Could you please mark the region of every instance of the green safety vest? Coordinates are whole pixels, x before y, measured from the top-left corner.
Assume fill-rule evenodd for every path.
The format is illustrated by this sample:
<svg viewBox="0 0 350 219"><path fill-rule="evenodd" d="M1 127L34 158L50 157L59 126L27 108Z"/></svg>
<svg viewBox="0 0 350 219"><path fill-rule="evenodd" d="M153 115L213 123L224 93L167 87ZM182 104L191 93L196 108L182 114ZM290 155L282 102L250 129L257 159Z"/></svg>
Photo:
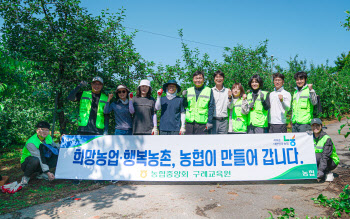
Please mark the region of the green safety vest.
<svg viewBox="0 0 350 219"><path fill-rule="evenodd" d="M293 96L292 111L292 123L295 124L295 123L302 124L310 124L311 121L313 117L313 106L311 103L309 96L310 92L309 88L306 85L302 90L300 94L298 101L297 98L297 94L298 90L295 91Z"/></svg>
<svg viewBox="0 0 350 219"><path fill-rule="evenodd" d="M92 91L84 91L81 98L80 102L79 119L78 125L81 126L87 126L90 115L92 99ZM108 100L108 97L104 94L102 92L99 100L97 112L96 127L100 129L104 129L104 115L103 110L104 112L104 107Z"/></svg>
<svg viewBox="0 0 350 219"><path fill-rule="evenodd" d="M25 145L25 146L22 151L22 154L20 162L23 163L27 157L31 156L31 154L29 150L28 150L26 146L30 143L34 144L36 147L37 148L39 149L40 144L42 143L38 137L37 134L34 134L33 136L29 138ZM45 139L45 143L48 144L52 144L53 141L51 136L49 134Z"/></svg>
<svg viewBox="0 0 350 219"><path fill-rule="evenodd" d="M323 151L324 146L327 141L330 137L331 136L326 135L324 136L316 143L316 141L314 138L314 143L315 153L322 153ZM331 156L330 156L336 165L338 165L340 160L339 159L339 158L336 152L336 149L333 142L333 148Z"/></svg>
<svg viewBox="0 0 350 219"><path fill-rule="evenodd" d="M268 110L265 110L260 99L260 93L254 104L253 111L251 108L248 115L248 125L252 125L256 127L265 128L263 127L268 127ZM249 93L247 97L248 104L249 104L254 101L253 100L252 93ZM261 91L264 95L264 100L266 100L268 92L266 91Z"/></svg>
<svg viewBox="0 0 350 219"><path fill-rule="evenodd" d="M210 101L211 89L207 87L203 89L198 97L197 102L196 99L195 89L196 88L192 87L187 90L188 92L187 96L188 106L186 113L186 122L190 122L191 123L195 121L196 122L202 124L206 124L208 120L209 103Z"/></svg>
<svg viewBox="0 0 350 219"><path fill-rule="evenodd" d="M241 98L237 100L232 110L232 131L235 132L247 132L247 124L248 118L247 120L247 115L242 114L242 104L243 100Z"/></svg>

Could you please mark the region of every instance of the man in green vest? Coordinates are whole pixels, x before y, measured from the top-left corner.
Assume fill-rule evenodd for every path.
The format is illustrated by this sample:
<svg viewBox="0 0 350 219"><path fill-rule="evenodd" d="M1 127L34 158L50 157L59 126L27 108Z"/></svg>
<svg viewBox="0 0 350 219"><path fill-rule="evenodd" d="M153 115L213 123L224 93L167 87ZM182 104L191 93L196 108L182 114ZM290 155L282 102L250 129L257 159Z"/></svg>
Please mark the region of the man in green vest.
<svg viewBox="0 0 350 219"><path fill-rule="evenodd" d="M193 75L193 81L195 86L188 89L182 92L184 99L184 106L187 107L186 112L186 135L208 134L208 131L213 127L212 123L214 111L215 103L213 96L213 91L208 87L204 85L204 73L200 71L196 71Z"/></svg>
<svg viewBox="0 0 350 219"><path fill-rule="evenodd" d="M87 82L83 81L68 95L68 100L75 102L80 101L79 112L79 119L78 124L79 126L78 131L78 135L100 135L108 133L108 114L104 114L103 112L105 104L108 102L108 98L106 94L101 93L103 86L103 79L98 76L93 78L91 85L92 90L88 91L78 91L83 87L87 86Z"/></svg>
<svg viewBox="0 0 350 219"><path fill-rule="evenodd" d="M26 143L22 151L21 161L21 168L24 173L21 183L23 187L28 184L30 177L33 173L37 172L40 174L36 177L39 179L54 180L55 178L54 174L50 172L49 168L53 168L56 167L58 155L58 152L60 145L55 143L49 134L50 128L49 122L42 121L37 124L36 134L29 138Z"/></svg>
<svg viewBox="0 0 350 219"><path fill-rule="evenodd" d="M294 91L292 106L292 132L302 132L311 131L311 127L310 123L313 117L313 106L317 104L317 97L314 89L312 84L307 84L307 74L304 72L297 72L294 76L296 83L297 87L295 93Z"/></svg>
<svg viewBox="0 0 350 219"><path fill-rule="evenodd" d="M315 151L316 155L316 159L318 168L318 172L317 175L318 179L321 179L325 177L325 181L333 181L334 177L332 172L331 171L333 170L338 166L339 162L339 158L336 152L336 149L330 137L322 129L322 122L319 118L315 118L311 120L311 125L313 133Z"/></svg>

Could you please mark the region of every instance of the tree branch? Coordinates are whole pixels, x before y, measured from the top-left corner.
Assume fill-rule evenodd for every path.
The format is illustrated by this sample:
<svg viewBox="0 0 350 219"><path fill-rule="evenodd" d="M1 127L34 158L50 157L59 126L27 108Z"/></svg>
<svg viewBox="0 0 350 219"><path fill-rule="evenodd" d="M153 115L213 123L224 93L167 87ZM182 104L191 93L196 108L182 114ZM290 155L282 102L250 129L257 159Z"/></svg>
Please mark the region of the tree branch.
<svg viewBox="0 0 350 219"><path fill-rule="evenodd" d="M54 30L55 30L51 21L50 20L45 7L44 4L43 0L41 0L41 5L46 18L49 23L50 26L52 31L55 32Z"/></svg>

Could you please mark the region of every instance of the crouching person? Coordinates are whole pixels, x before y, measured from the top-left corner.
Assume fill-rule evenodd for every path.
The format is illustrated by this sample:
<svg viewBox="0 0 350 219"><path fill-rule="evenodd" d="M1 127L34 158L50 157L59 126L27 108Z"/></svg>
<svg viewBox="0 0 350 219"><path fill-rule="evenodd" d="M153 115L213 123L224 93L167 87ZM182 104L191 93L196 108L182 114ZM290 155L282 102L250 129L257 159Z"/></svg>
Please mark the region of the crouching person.
<svg viewBox="0 0 350 219"><path fill-rule="evenodd" d="M339 158L336 152L336 149L329 135L322 130L322 122L319 118L315 118L311 120L311 126L313 131L314 143L315 150L318 170L317 179L321 179L325 178L325 181L333 181L334 177L332 172L331 171L335 169L339 163Z"/></svg>
<svg viewBox="0 0 350 219"><path fill-rule="evenodd" d="M22 186L27 185L30 179L31 175L35 173L40 173L37 177L39 179L54 180L55 178L54 174L48 170L52 168L56 167L58 156L59 144L54 143L52 138L49 134L50 128L49 122L42 121L37 124L36 134L29 138L24 147L22 152L21 163L21 169L23 170L24 174L21 182Z"/></svg>

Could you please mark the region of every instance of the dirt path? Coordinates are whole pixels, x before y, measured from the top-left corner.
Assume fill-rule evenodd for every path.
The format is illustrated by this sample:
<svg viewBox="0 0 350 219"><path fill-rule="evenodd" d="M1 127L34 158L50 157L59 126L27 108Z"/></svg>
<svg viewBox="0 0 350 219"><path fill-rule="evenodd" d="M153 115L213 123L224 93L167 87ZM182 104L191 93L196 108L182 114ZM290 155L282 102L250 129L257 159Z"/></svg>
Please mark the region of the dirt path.
<svg viewBox="0 0 350 219"><path fill-rule="evenodd" d="M328 124L326 132L331 136L337 148L337 152L342 162L334 172L338 175L332 183L325 182L319 183L313 181L299 181L261 182L247 183L235 182L223 184L203 183L129 183L106 186L97 190L76 195L81 201L65 200L43 204L20 210L12 213L0 216L0 218L267 218L269 210L276 216L280 214L282 209L288 207L293 207L300 218L307 216L327 216L331 214L328 208L315 206L309 198L316 197L321 193L329 197L336 197L345 185L350 183L350 152L348 148L350 140L345 140L343 135L338 135L339 123Z"/></svg>

